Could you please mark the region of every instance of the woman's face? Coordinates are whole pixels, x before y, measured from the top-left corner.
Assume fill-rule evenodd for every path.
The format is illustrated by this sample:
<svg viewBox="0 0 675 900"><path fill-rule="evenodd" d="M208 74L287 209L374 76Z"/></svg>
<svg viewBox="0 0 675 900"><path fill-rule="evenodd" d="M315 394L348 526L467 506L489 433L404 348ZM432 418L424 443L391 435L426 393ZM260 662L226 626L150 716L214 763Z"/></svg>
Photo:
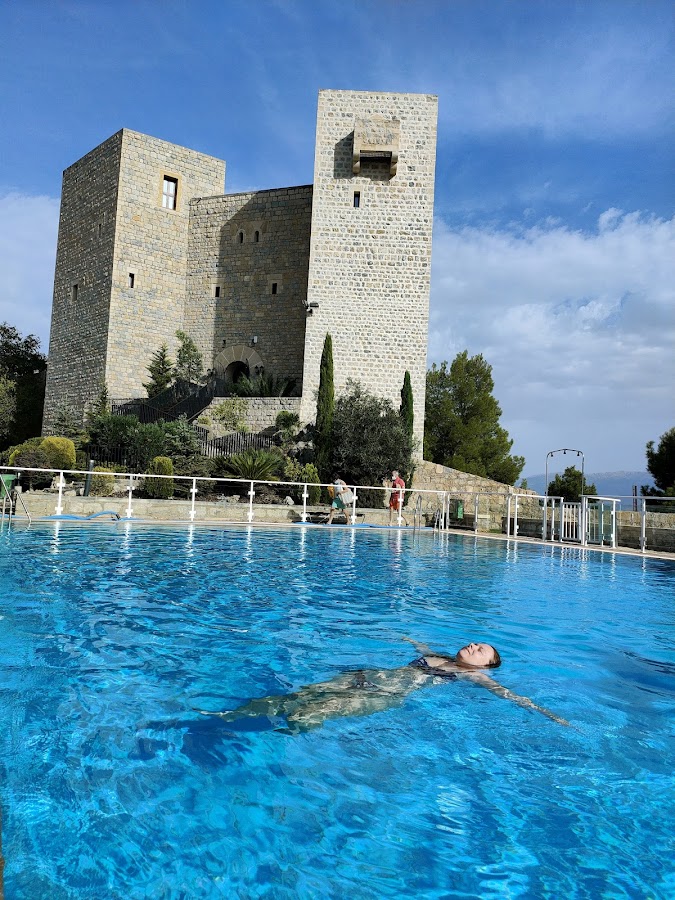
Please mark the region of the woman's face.
<svg viewBox="0 0 675 900"><path fill-rule="evenodd" d="M495 649L491 645L484 643L471 643L458 651L456 655L455 661L461 664L469 666L480 667L488 666L494 662L495 658Z"/></svg>

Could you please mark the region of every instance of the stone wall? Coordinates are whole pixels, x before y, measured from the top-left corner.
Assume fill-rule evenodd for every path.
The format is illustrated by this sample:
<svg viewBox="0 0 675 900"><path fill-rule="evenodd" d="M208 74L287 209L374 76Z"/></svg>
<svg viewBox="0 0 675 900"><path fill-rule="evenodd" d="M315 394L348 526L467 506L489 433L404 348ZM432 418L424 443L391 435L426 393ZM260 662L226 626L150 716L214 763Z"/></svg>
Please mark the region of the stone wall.
<svg viewBox="0 0 675 900"><path fill-rule="evenodd" d="M118 182L123 132L118 132L64 171L63 176L53 300L43 428L43 433L49 433L55 413L60 405L67 404L80 411L97 392L105 375L110 300L116 227Z"/></svg>
<svg viewBox="0 0 675 900"><path fill-rule="evenodd" d="M245 419L250 432L259 432L276 430L275 423L278 412L287 411L300 415L301 397L270 397L268 398L244 398L249 406ZM211 404L201 415L210 416L214 408L226 398L214 398Z"/></svg>
<svg viewBox="0 0 675 900"><path fill-rule="evenodd" d="M475 496L480 494L478 513L478 530L483 531L502 531L502 519L506 514L506 495L517 493L535 496L535 492L521 489L485 478L460 471L427 461L417 462L413 478L412 490L407 503L408 509L412 510L416 504L419 491L434 492L421 494L423 512L428 516L440 507L443 492L454 500L460 500L463 505L463 523L473 527L475 510ZM537 500L530 502L523 498L519 499L519 514L525 516L539 509Z"/></svg>
<svg viewBox="0 0 675 900"><path fill-rule="evenodd" d="M295 378L300 393L302 378L306 314L304 305L307 293L312 195L311 185L197 199L190 204L190 230L185 327L202 352L207 368L226 368L233 360L249 362L249 369L262 365L266 374Z"/></svg>
<svg viewBox="0 0 675 900"><path fill-rule="evenodd" d="M141 383L149 378L146 367L154 351L165 341L173 352L177 343L174 332L183 326L190 198L224 188L224 162L211 157L124 128L64 171L52 314L47 390L43 431L48 431L58 404L70 403L82 412L87 403L96 397L104 379L112 397L146 396ZM177 180L176 210L162 208L162 186L165 175Z"/></svg>
<svg viewBox="0 0 675 900"><path fill-rule="evenodd" d="M177 342L175 331L184 327L184 319L190 202L192 198L223 191L226 165L222 160L132 131L124 129L123 134L109 336L106 366L106 378L111 397L146 396L142 384L149 379L147 368L153 353L166 342L173 358ZM177 180L176 209L162 208L162 186L165 175ZM135 284L130 285L130 273Z"/></svg>
<svg viewBox="0 0 675 900"><path fill-rule="evenodd" d="M375 394L389 398L398 409L405 371L410 370L414 398L415 430L421 456L424 410L437 118L437 97L424 94L400 94L347 91L320 91L318 103L308 300L319 304L307 321L303 387L303 421L314 420L321 354L326 333L332 335L336 393L343 391L348 378L356 379ZM360 157L358 174L354 174L354 128L358 125L360 135L370 131L369 152L376 152L381 139L384 157ZM386 156L396 144L399 150L394 174L393 158ZM365 142L360 137L356 153Z"/></svg>

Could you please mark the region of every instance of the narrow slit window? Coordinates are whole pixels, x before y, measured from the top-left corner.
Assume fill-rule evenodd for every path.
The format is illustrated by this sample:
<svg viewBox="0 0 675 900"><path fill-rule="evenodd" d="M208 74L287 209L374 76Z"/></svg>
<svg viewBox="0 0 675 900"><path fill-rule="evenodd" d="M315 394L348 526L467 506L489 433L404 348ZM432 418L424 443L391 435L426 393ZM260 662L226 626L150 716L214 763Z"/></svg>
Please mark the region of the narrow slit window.
<svg viewBox="0 0 675 900"><path fill-rule="evenodd" d="M163 179L162 204L163 208L173 210L177 209L177 179L166 176Z"/></svg>
<svg viewBox="0 0 675 900"><path fill-rule="evenodd" d="M258 243L260 240L260 233L257 229L254 234L254 242Z"/></svg>
<svg viewBox="0 0 675 900"><path fill-rule="evenodd" d="M244 240L244 235L243 231L240 231L238 234L238 242L241 244L243 244Z"/></svg>
<svg viewBox="0 0 675 900"><path fill-rule="evenodd" d="M102 228L102 223L99 222L98 225L98 237L100 240L101 236Z"/></svg>
<svg viewBox="0 0 675 900"><path fill-rule="evenodd" d="M214 286L214 297L216 298L220 298L221 294L221 290L219 285Z"/></svg>
<svg viewBox="0 0 675 900"><path fill-rule="evenodd" d="M361 195L360 191L355 191L353 197L353 204L354 208L358 208L360 207L360 203Z"/></svg>
<svg viewBox="0 0 675 900"><path fill-rule="evenodd" d="M78 284L76 283L72 285L71 292L71 299L73 303L76 303L78 299Z"/></svg>
<svg viewBox="0 0 675 900"><path fill-rule="evenodd" d="M133 273L129 273L128 278L128 288L133 289L135 285L135 274Z"/></svg>
<svg viewBox="0 0 675 900"><path fill-rule="evenodd" d="M271 287L271 294L276 295L278 291L278 283L276 282L272 282Z"/></svg>

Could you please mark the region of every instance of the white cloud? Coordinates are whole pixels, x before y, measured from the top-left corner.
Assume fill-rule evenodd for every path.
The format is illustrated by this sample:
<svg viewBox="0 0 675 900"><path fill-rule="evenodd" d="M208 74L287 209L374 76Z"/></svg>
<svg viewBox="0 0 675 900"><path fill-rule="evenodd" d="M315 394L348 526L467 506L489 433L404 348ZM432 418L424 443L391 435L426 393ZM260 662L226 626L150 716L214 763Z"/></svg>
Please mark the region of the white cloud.
<svg viewBox="0 0 675 900"><path fill-rule="evenodd" d="M8 193L0 197L0 321L7 321L23 334L34 333L40 338L45 353L48 344L59 211L59 200L45 196L30 196L18 193Z"/></svg>
<svg viewBox="0 0 675 900"><path fill-rule="evenodd" d="M609 209L599 217L597 230L591 235L554 223L523 230L449 229L439 220L435 228L429 355L429 361L451 360L460 350L483 354L493 368L496 385L495 393L504 411L503 423L515 440L514 450L527 456L527 471L538 471L547 451L558 446L578 446L592 454L594 471L643 467L645 441L658 438L675 420L673 396L675 368L675 219L667 221Z"/></svg>

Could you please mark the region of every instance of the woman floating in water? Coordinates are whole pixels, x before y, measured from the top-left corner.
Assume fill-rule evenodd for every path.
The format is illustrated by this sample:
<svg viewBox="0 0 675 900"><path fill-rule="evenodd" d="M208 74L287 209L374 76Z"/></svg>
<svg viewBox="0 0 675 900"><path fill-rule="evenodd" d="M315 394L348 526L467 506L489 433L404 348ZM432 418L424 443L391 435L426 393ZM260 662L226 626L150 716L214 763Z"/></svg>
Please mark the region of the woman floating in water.
<svg viewBox="0 0 675 900"><path fill-rule="evenodd" d="M537 711L562 725L570 724L549 710L538 705L528 698L513 693L480 670L498 667L502 663L499 654L493 646L485 643L471 643L460 649L454 657L433 651L429 647L408 638L402 638L414 645L421 657L404 666L392 669L364 669L339 675L327 681L305 686L290 694L253 699L234 710L212 713L201 710L206 715L215 715L229 722L244 718L266 718L283 717L292 732L309 730L320 726L328 719L353 716L365 716L401 705L409 694L423 687L456 679L465 679L525 708Z"/></svg>

